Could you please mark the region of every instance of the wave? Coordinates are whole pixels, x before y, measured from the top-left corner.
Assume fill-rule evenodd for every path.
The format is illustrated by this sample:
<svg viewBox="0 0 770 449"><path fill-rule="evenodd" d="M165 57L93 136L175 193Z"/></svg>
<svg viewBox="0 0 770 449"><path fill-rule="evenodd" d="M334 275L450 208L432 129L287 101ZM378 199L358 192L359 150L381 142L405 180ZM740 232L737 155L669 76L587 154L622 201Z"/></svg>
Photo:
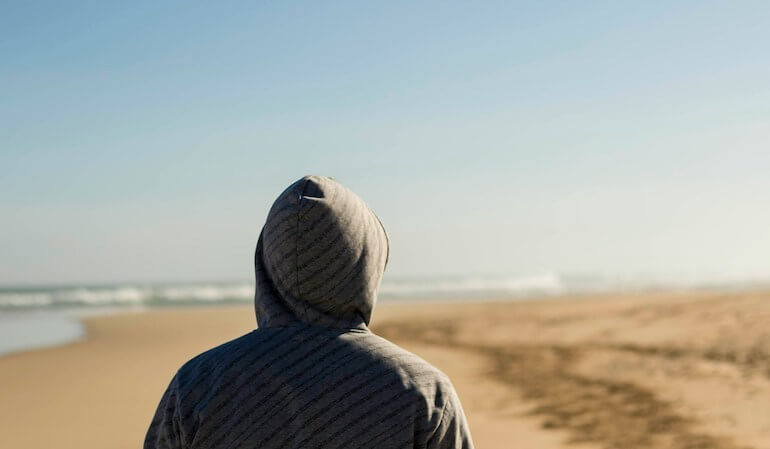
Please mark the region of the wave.
<svg viewBox="0 0 770 449"><path fill-rule="evenodd" d="M395 299L448 298L501 298L546 297L573 293L624 292L656 289L699 288L742 288L759 283L742 283L726 281L717 284L672 277L666 279L647 277L568 276L552 273L544 273L532 275L468 276L407 278L385 277L378 295L383 300ZM0 288L0 310L76 308L87 307L144 307L222 303L245 303L253 301L254 289L253 281L159 284L125 284L90 286Z"/></svg>
<svg viewBox="0 0 770 449"><path fill-rule="evenodd" d="M380 289L380 295L385 298L390 297L403 298L433 296L447 296L458 297L492 295L523 296L539 294L552 295L565 293L566 287L563 281L558 275L549 273L535 276L477 276L430 278L398 279L384 281Z"/></svg>
<svg viewBox="0 0 770 449"><path fill-rule="evenodd" d="M0 289L0 309L33 308L86 307L111 306L131 306L144 305L149 306L200 303L244 302L253 298L254 290L253 284L245 283L198 284L186 284L159 286L155 285L126 285L75 287Z"/></svg>

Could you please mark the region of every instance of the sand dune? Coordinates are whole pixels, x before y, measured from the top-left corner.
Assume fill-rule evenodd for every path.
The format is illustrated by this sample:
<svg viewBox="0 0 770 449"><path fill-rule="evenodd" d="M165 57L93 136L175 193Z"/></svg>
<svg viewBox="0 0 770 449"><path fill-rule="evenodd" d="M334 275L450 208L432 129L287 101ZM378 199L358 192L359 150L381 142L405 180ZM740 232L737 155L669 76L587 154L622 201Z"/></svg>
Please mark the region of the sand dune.
<svg viewBox="0 0 770 449"><path fill-rule="evenodd" d="M372 329L435 363L452 377L467 412L477 447L482 448L725 448L770 448L770 294L661 293L657 294L517 302L387 304L378 307ZM74 344L0 358L0 447L134 448L139 446L159 396L177 367L186 359L212 346L250 331L255 320L248 306L165 310L88 319L89 339Z"/></svg>

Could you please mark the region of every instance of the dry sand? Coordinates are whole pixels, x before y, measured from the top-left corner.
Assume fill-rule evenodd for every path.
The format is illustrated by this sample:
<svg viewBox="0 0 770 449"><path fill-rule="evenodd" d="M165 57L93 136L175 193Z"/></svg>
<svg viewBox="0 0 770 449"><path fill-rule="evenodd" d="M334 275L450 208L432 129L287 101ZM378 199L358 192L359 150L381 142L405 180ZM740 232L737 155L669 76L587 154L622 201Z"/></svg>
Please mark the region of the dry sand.
<svg viewBox="0 0 770 449"><path fill-rule="evenodd" d="M770 293L674 293L519 302L388 304L378 307L372 329L439 366L452 377L467 413L477 448L689 448L770 448ZM87 319L88 339L70 345L0 357L0 448L139 448L158 399L176 369L189 358L210 347L250 331L255 321L249 306L162 310Z"/></svg>

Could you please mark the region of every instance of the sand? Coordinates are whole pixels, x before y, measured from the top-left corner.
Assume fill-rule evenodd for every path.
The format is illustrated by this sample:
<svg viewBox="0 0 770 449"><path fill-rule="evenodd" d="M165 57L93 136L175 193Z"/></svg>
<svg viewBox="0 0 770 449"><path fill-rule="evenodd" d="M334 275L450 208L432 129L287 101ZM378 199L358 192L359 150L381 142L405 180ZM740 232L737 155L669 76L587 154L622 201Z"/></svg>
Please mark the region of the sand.
<svg viewBox="0 0 770 449"><path fill-rule="evenodd" d="M376 310L372 329L439 366L452 378L466 410L477 448L727 448L770 448L770 293L685 293L684 292L518 302L383 304ZM89 338L69 345L0 357L0 448L138 448L161 393L180 364L205 349L250 331L254 325L253 312L248 306L210 308L170 309L91 318L86 321Z"/></svg>

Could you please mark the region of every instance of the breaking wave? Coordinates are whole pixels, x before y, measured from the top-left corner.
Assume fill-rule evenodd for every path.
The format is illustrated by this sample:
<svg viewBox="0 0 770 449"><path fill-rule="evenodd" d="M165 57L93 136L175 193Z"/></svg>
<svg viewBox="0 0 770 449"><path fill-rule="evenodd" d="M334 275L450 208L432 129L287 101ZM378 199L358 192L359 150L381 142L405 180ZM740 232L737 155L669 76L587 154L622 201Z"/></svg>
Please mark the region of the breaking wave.
<svg viewBox="0 0 770 449"><path fill-rule="evenodd" d="M379 291L380 300L401 299L525 298L547 297L566 294L684 288L746 286L746 283L724 282L720 284L686 281L674 277L667 279L634 277L566 276L553 273L545 273L536 275L464 276L399 278L386 276ZM117 284L113 285L5 288L0 288L0 310L80 308L99 307L144 307L225 303L247 303L253 300L254 282L201 282L166 284Z"/></svg>
<svg viewBox="0 0 770 449"><path fill-rule="evenodd" d="M215 303L244 302L253 298L254 290L252 283L241 283L184 284L172 285L129 285L58 287L7 289L0 289L0 309L31 308L50 308L116 306L141 306L182 305L200 303Z"/></svg>

